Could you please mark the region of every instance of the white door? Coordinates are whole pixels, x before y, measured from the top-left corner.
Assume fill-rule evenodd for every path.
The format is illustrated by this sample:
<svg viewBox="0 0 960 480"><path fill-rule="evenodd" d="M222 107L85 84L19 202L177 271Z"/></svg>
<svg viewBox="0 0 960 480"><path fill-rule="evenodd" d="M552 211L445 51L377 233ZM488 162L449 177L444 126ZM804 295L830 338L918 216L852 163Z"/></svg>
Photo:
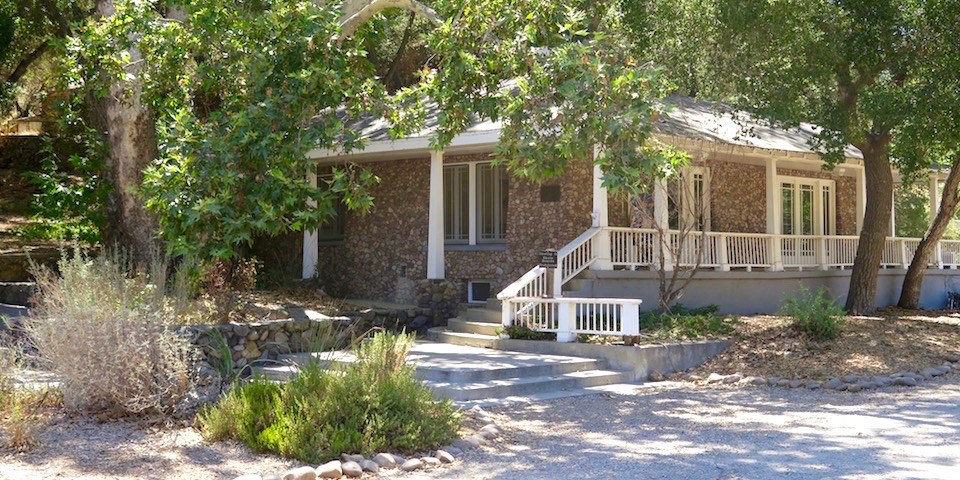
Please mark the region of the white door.
<svg viewBox="0 0 960 480"><path fill-rule="evenodd" d="M785 237L782 242L782 254L785 266L811 266L817 264L816 254L817 242L815 236L832 235L834 231L834 191L835 185L833 180L812 179L799 177L781 177L780 183L781 203L781 232Z"/></svg>

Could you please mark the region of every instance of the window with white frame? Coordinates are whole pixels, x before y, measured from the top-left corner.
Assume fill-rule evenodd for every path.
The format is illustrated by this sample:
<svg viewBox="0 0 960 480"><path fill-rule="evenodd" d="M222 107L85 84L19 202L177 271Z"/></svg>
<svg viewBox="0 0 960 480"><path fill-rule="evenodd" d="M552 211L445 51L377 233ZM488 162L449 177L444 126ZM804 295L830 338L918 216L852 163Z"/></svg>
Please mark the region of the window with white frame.
<svg viewBox="0 0 960 480"><path fill-rule="evenodd" d="M784 235L835 235L835 184L834 180L796 177L779 176L780 185L781 231Z"/></svg>
<svg viewBox="0 0 960 480"><path fill-rule="evenodd" d="M341 196L337 196L333 201L333 205L334 209L333 216L325 219L324 223L319 226L317 230L318 238L319 242L338 242L344 239L346 215L346 206ZM323 175L319 177L322 181L330 182L334 176L330 175Z"/></svg>
<svg viewBox="0 0 960 480"><path fill-rule="evenodd" d="M493 165L489 162L472 162L468 163L444 165L444 235L446 243L461 244L502 243L506 238L508 191L507 175L502 167Z"/></svg>
<svg viewBox="0 0 960 480"><path fill-rule="evenodd" d="M710 206L710 184L709 167L701 166L691 166L685 168L679 177L671 183L668 197L670 229L679 229L681 218L685 227L698 231L711 231Z"/></svg>

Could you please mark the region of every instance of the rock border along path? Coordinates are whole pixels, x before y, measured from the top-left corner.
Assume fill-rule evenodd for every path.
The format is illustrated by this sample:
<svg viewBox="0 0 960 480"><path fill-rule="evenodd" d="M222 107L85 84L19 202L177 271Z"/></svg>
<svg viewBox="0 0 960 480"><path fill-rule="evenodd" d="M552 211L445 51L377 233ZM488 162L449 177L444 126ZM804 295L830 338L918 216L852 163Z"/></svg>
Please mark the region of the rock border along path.
<svg viewBox="0 0 960 480"><path fill-rule="evenodd" d="M458 439L436 450L412 456L408 458L397 454L381 452L368 458L359 454L341 454L340 459L331 461L318 466L303 466L289 469L281 474L272 473L264 474L249 473L237 477L233 480L307 480L374 477L386 471L395 470L402 472L410 472L433 469L456 462L466 451L478 449L482 446L491 446L501 434L500 429L490 415L478 405L466 411L484 425L474 433Z"/></svg>
<svg viewBox="0 0 960 480"><path fill-rule="evenodd" d="M705 378L692 374L678 374L679 379L692 382L704 382L708 385L765 386L784 388L803 388L811 390L826 389L839 391L856 392L875 389L888 386L896 386L915 387L923 383L960 369L960 355L947 355L943 364L939 366L926 368L916 372L903 371L890 375L846 375L833 378L825 382L801 379L790 379L773 376L766 378L758 376L745 376L740 373L725 375L717 373L712 373Z"/></svg>

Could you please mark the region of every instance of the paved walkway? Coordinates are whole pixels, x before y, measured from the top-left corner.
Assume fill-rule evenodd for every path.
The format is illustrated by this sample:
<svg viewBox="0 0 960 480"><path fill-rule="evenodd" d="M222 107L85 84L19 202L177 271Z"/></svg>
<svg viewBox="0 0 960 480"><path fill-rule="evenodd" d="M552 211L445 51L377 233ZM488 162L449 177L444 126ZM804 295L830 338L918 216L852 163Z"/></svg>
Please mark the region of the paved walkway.
<svg viewBox="0 0 960 480"><path fill-rule="evenodd" d="M629 394L608 394L571 398L494 410L510 417L506 428L508 437L496 453L470 454L472 458L449 469L402 478L511 479L516 478L544 479L593 478L646 479L810 479L833 478L856 479L960 479L960 376L954 375L920 388L852 394L759 388L726 389L721 387L698 389L644 386Z"/></svg>

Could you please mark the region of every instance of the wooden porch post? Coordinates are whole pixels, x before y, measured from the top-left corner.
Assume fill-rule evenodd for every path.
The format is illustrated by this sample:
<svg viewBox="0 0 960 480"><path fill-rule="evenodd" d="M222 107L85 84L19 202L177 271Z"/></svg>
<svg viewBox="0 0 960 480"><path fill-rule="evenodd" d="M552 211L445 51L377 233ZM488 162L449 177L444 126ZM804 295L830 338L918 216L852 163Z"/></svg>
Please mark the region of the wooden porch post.
<svg viewBox="0 0 960 480"><path fill-rule="evenodd" d="M305 230L304 233L302 263L302 279L309 279L315 276L316 272L316 264L318 259L319 245L318 229L313 230ZM307 172L307 179L311 187L317 188L318 182L316 171L316 166L312 166ZM316 202L310 199L309 205L316 208Z"/></svg>
<svg viewBox="0 0 960 480"><path fill-rule="evenodd" d="M669 241L669 212L667 184L665 179L656 179L654 183L654 222L657 229L663 234L658 236L658 242ZM665 271L673 271L673 260L669 246L658 244L656 255L658 257L662 251L664 256L663 261L663 267Z"/></svg>
<svg viewBox="0 0 960 480"><path fill-rule="evenodd" d="M782 248L782 243L780 238L781 230L780 217L781 219L781 204L779 182L777 172L777 159L773 158L766 161L766 184L767 216L767 233L772 235L770 245L770 262L772 271L783 271Z"/></svg>
<svg viewBox="0 0 960 480"><path fill-rule="evenodd" d="M593 168L593 211L592 215L593 219L592 226L604 229L597 235L597 259L590 268L596 270L612 270L610 234L606 229L609 225L608 196L608 192L602 183L602 171L600 167L594 163ZM595 147L594 152L594 160L601 154L600 147Z"/></svg>
<svg viewBox="0 0 960 480"><path fill-rule="evenodd" d="M444 235L443 210L444 206L443 191L443 151L431 151L430 173L428 238L427 259L427 278L433 280L444 280Z"/></svg>

